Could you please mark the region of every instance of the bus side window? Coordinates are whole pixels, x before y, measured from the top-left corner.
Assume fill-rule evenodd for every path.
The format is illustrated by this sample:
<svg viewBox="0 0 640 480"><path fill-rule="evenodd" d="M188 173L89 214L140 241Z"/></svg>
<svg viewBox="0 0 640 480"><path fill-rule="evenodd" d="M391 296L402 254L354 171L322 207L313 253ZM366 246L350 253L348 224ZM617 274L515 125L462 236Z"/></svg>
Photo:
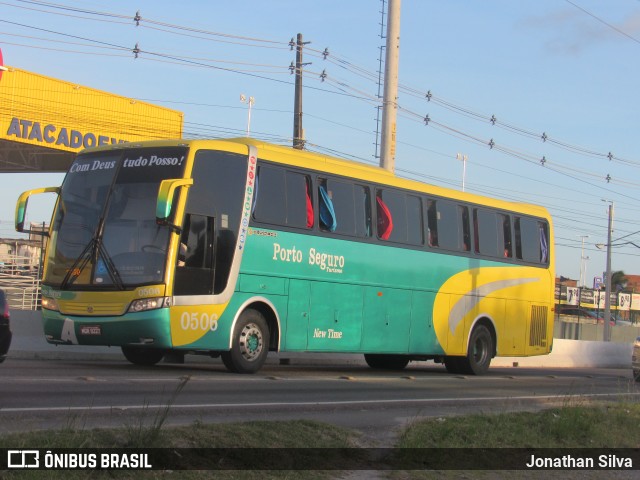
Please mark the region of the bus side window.
<svg viewBox="0 0 640 480"><path fill-rule="evenodd" d="M458 205L459 219L461 223L462 242L461 249L468 252L471 248L471 235L469 221L469 208L466 206Z"/></svg>
<svg viewBox="0 0 640 480"><path fill-rule="evenodd" d="M267 223L285 225L286 223L286 196L285 198L286 186L284 172L282 169L264 165L258 166L257 177L258 191L255 196L256 200L253 210L253 216L258 221Z"/></svg>
<svg viewBox="0 0 640 480"><path fill-rule="evenodd" d="M516 258L520 259L524 261L539 264L547 264L549 257L549 248L547 224L536 219L520 217L515 217L514 228L515 226L516 248Z"/></svg>
<svg viewBox="0 0 640 480"><path fill-rule="evenodd" d="M407 240L409 244L416 245L422 245L424 242L423 229L423 222L422 199L419 197L411 195L407 195L407 212L408 224L407 222L408 235Z"/></svg>
<svg viewBox="0 0 640 480"><path fill-rule="evenodd" d="M314 221L313 205L311 199L311 181L309 176L287 170L286 175L286 224L284 225L309 229L313 227Z"/></svg>
<svg viewBox="0 0 640 480"><path fill-rule="evenodd" d="M257 221L272 224L311 229L314 223L314 217L311 193L311 180L309 176L270 165L259 165L257 176L258 189L254 195L256 199L253 209L253 218Z"/></svg>
<svg viewBox="0 0 640 480"><path fill-rule="evenodd" d="M461 223L459 219L459 207L453 202L446 200L440 200L432 203L438 208L434 215L437 222L437 235L436 239L438 247L448 250L454 251L460 249L461 238L460 231Z"/></svg>
<svg viewBox="0 0 640 480"><path fill-rule="evenodd" d="M428 245L431 247L439 247L438 238L438 219L437 204L435 200L427 200L427 228L428 232L427 236L428 240Z"/></svg>
<svg viewBox="0 0 640 480"><path fill-rule="evenodd" d="M402 191L390 188L377 189L376 196L378 219L378 237L382 240L420 245L422 244L422 224L421 201L419 197L410 195Z"/></svg>
<svg viewBox="0 0 640 480"><path fill-rule="evenodd" d="M311 181L309 177L306 177L306 184L305 188L306 200L306 225L309 229L313 228L315 220L314 216L314 212L311 191L312 193Z"/></svg>
<svg viewBox="0 0 640 480"><path fill-rule="evenodd" d="M376 195L377 211L377 225L378 237L383 240L388 240L394 228L391 213L385 203L382 199L380 190Z"/></svg>
<svg viewBox="0 0 640 480"><path fill-rule="evenodd" d="M365 238L371 237L372 233L372 229L371 196L369 187L358 185L354 185L355 217L356 234L358 237Z"/></svg>
<svg viewBox="0 0 640 480"><path fill-rule="evenodd" d="M512 250L512 242L511 223L510 216L503 214L499 214L499 216L502 220L502 228L503 250L503 258L511 258L513 253Z"/></svg>
<svg viewBox="0 0 640 480"><path fill-rule="evenodd" d="M516 216L514 220L515 240L515 254L517 259L521 260L523 259L522 252L522 244L520 218Z"/></svg>
<svg viewBox="0 0 640 480"><path fill-rule="evenodd" d="M480 249L479 226L478 209L473 209L473 220L474 242L474 253L479 254L481 253Z"/></svg>
<svg viewBox="0 0 640 480"><path fill-rule="evenodd" d="M326 179L320 179L318 187L318 194L319 226L322 231L335 232L338 225L334 205L332 200L333 194L332 190L327 190L327 183Z"/></svg>
<svg viewBox="0 0 640 480"><path fill-rule="evenodd" d="M473 210L474 232L475 237L474 240L475 252L479 254L494 257L504 257L504 242L498 239L503 236L503 226L499 222L499 215L494 211L478 208Z"/></svg>
<svg viewBox="0 0 640 480"><path fill-rule="evenodd" d="M548 233L547 224L543 222L538 222L539 233L540 237L540 263L544 264L548 263L549 259L549 248Z"/></svg>

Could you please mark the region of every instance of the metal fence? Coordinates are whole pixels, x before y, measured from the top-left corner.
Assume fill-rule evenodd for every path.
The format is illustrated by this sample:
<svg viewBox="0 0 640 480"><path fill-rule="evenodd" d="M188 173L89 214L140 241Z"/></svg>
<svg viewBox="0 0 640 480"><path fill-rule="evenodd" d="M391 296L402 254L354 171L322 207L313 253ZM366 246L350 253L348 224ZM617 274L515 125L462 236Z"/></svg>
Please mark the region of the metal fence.
<svg viewBox="0 0 640 480"><path fill-rule="evenodd" d="M20 310L35 310L39 309L41 296L40 267L39 262L34 262L32 257L25 257L13 256L10 262L4 262L0 267L0 289L4 290L8 300L10 308Z"/></svg>

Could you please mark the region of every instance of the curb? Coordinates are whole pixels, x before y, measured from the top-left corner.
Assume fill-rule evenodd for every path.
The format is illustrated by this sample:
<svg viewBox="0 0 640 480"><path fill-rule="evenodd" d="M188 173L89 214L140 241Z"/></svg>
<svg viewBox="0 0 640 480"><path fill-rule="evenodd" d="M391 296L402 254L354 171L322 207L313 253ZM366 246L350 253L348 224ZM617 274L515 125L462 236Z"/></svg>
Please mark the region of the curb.
<svg viewBox="0 0 640 480"><path fill-rule="evenodd" d="M631 368L632 343L607 342L583 340L575 340L554 338L552 352L548 355L529 357L495 357L491 365L497 367L533 367L564 368L568 367L585 368ZM91 360L125 360L119 347L98 347L66 345L52 345L45 342L40 319L40 312L28 311L12 311L11 325L13 332L13 339L8 358ZM267 364L324 365L366 365L362 354L325 353L305 352L307 353L291 352L279 353L271 352L267 358Z"/></svg>

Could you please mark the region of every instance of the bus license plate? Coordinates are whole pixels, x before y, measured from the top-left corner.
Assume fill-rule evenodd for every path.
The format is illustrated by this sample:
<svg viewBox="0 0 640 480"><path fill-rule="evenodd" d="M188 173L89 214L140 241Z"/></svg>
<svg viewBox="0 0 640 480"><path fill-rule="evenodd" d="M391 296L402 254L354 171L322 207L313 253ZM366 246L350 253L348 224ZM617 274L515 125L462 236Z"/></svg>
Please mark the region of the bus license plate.
<svg viewBox="0 0 640 480"><path fill-rule="evenodd" d="M92 336L101 335L101 326L99 325L84 325L80 327L80 333L81 335Z"/></svg>

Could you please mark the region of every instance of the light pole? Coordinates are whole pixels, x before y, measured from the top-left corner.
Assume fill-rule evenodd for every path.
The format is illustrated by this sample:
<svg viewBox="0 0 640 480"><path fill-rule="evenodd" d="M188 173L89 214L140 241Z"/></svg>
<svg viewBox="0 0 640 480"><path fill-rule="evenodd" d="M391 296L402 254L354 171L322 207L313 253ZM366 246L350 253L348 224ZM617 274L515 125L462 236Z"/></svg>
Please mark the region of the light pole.
<svg viewBox="0 0 640 480"><path fill-rule="evenodd" d="M580 235L581 239L581 253L580 274L579 287L584 287L586 279L586 261L590 258L584 256L584 245L585 239L589 238L589 235Z"/></svg>
<svg viewBox="0 0 640 480"><path fill-rule="evenodd" d="M464 193L465 189L466 169L467 159L468 161L468 155L459 153L457 153L456 158L457 160L461 160L463 163L463 167L462 186L462 190Z"/></svg>
<svg viewBox="0 0 640 480"><path fill-rule="evenodd" d="M241 93L240 98L240 102L248 104L248 119L247 123L246 136L249 137L250 135L251 112L252 107L255 102L255 98L251 96L247 99L245 95Z"/></svg>

